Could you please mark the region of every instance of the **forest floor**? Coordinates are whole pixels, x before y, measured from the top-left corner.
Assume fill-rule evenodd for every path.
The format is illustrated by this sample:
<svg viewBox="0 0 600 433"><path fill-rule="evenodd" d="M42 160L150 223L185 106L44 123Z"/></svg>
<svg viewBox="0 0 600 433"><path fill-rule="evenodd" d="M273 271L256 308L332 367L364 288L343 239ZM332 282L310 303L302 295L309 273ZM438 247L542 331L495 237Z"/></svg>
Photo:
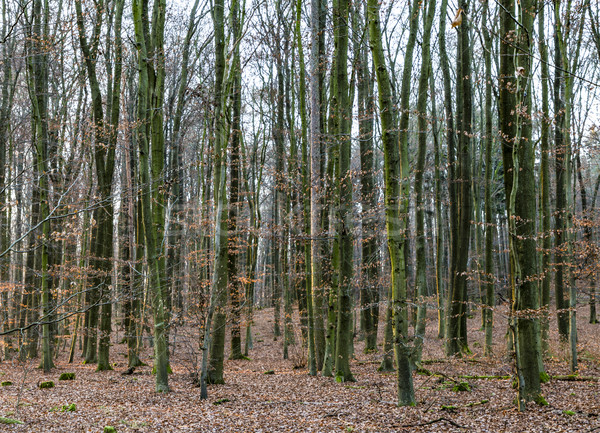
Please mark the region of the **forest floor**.
<svg viewBox="0 0 600 433"><path fill-rule="evenodd" d="M483 357L483 335L479 313L469 320L469 342L473 355L459 360L447 360L443 355L441 340L437 339L435 312L430 311L424 355L425 367L444 376L413 375L417 407L396 407L395 374L377 372L382 353L365 355L362 351L363 343L357 340L352 368L356 383L336 383L332 378L307 376L306 369L293 368L301 359L299 347L291 348L290 360L283 360L281 337L276 342L273 337L273 310L257 310L254 332L254 347L249 354L251 360L225 361L225 385L208 386L209 398L203 401L190 376L196 344L179 337L177 349L171 358L173 373L170 377L171 393L155 394L151 366L141 367L132 375L121 375L127 369L126 346L114 343L111 353L115 371L96 372L94 365L67 364L68 354L61 354L56 361L57 368L46 375L32 362L7 361L0 363L0 381L11 381L13 385L0 387L0 415L20 420L24 424L10 425L0 424L0 431L31 432L101 432L105 426L114 426L117 432L387 432L395 431L442 432L448 431L498 432L600 432L600 382L592 380L575 381L553 380L541 386L548 406L529 405L526 412L519 413L513 401L516 395L509 379L471 379L460 375L509 376L513 374L512 362L507 359L505 344L506 319L499 310L496 316L493 357ZM578 313L580 376L600 377L600 325L587 324L588 310L582 306ZM548 373L553 376L568 374L568 352L560 346L554 330L551 334L551 353L545 364ZM470 391L453 392L454 381L469 382ZM75 372L75 381L58 381L62 372ZM40 381L55 381L55 388L39 389ZM145 347L143 360L151 365L151 349ZM554 319L550 328L557 329Z"/></svg>

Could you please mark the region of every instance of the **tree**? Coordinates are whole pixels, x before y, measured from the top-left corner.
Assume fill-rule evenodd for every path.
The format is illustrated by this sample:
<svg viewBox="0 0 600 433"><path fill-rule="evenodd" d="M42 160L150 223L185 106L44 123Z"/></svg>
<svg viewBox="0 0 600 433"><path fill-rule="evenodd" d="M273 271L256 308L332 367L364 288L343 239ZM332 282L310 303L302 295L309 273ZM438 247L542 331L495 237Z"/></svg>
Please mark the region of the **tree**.
<svg viewBox="0 0 600 433"><path fill-rule="evenodd" d="M108 95L110 107L108 121L104 118L104 103L96 70L100 38L105 13L102 3L97 7L94 30L89 44L84 26L84 20L81 1L75 1L80 46L85 62L92 99L93 108L92 112L95 128L95 162L100 204L95 210L93 217L96 222L92 235L92 253L95 258L95 275L93 279L92 312L96 312L98 308L97 304L101 302L100 344L98 362L98 370L111 370L109 355L111 328L112 302L110 298L111 276L113 252L113 208L111 196L120 111L120 106L122 59L121 28L124 2L120 0L114 4L115 10L114 18L115 32L115 68L112 79L109 83ZM86 354L86 362L96 362L95 316L91 316L91 323L88 329L91 333Z"/></svg>
<svg viewBox="0 0 600 433"><path fill-rule="evenodd" d="M457 224L452 228L451 243L450 288L448 309L446 353L450 356L468 352L467 333L467 270L471 231L470 223L472 216L470 145L470 136L472 132L471 53L469 30L470 25L468 19L462 18L462 24L458 25L456 101L457 105L456 122L458 139L457 148L457 168L451 175L451 180L454 184L449 188L456 188L457 212ZM459 9L465 17L469 17L469 1L460 1Z"/></svg>
<svg viewBox="0 0 600 433"><path fill-rule="evenodd" d="M40 281L42 318L42 355L41 366L45 373L49 371L54 367L51 339L50 320L51 309L50 300L50 280L48 273L50 230L48 187L48 151L50 138L49 133L48 96L48 54L44 48L44 43L49 37L49 19L50 11L47 3L42 4L42 0L37 0L32 3L32 8L27 29L28 38L27 51L29 55L27 65L27 75L29 96L31 101L34 130L35 156L35 172L37 179L38 207L32 215L38 214L36 223L41 226L41 237L42 243L39 254L38 268L41 274Z"/></svg>
<svg viewBox="0 0 600 433"><path fill-rule="evenodd" d="M404 244L403 205L407 192L404 188L403 176L406 176L407 162L406 143L401 141L401 147L397 147L398 139L397 130L393 122L394 117L389 75L386 65L382 44L382 34L379 17L380 6L376 0L368 0L368 11L370 46L378 85L378 98L384 155L384 169L386 226L388 246L391 264L391 282L392 290L394 347L397 375L398 405L415 405L408 333L408 310L406 302L406 271L404 265ZM417 32L413 28L415 17L411 23L411 36ZM417 4L413 3L412 12L417 10ZM408 54L412 54L407 47L407 59L411 58ZM401 161L401 149L404 153ZM405 88L403 84L403 96Z"/></svg>
<svg viewBox="0 0 600 433"><path fill-rule="evenodd" d="M427 109L427 93L429 86L429 76L431 72L430 53L431 30L436 9L434 0L424 3L423 18L423 39L421 47L421 70L419 79L417 109L418 115L418 128L419 132L417 162L415 177L416 207L416 284L415 293L418 298L418 309L415 333L415 351L412 359L416 364L420 364L426 324L426 303L424 298L428 295L428 291L426 273L427 269L425 246L425 205L423 195L423 181L425 169L425 161L427 150L427 134L428 130Z"/></svg>
<svg viewBox="0 0 600 433"><path fill-rule="evenodd" d="M339 275L336 336L335 365L335 375L337 381L355 381L349 366L350 347L353 334L352 327L352 289L351 282L353 273L352 218L352 181L350 168L351 146L350 134L351 128L350 116L348 109L349 103L347 71L349 0L333 0L334 38L336 65L335 72L333 102L335 115L339 117L337 124L339 128L336 132L339 149L339 161L337 161L337 180L339 187L339 200L337 204L339 259Z"/></svg>
<svg viewBox="0 0 600 433"><path fill-rule="evenodd" d="M151 287L154 322L154 366L156 373L156 381L155 388L157 392L168 392L168 359L165 288L164 281L164 257L159 253L164 227L163 201L159 189L164 164L164 137L162 111L164 95L164 26L166 7L166 0L154 0L152 22L148 18L148 0L133 0L132 9L139 69L137 121L137 139L139 147L140 169L140 181L143 189L141 208L146 245L146 252L149 275L149 283ZM152 152L152 164L150 164L150 152Z"/></svg>

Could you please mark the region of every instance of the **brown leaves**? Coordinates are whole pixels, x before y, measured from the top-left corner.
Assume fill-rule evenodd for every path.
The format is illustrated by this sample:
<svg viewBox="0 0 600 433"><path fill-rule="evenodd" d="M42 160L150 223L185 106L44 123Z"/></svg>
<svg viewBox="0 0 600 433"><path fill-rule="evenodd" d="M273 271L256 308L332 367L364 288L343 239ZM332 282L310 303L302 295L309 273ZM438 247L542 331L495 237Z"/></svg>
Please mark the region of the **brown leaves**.
<svg viewBox="0 0 600 433"><path fill-rule="evenodd" d="M294 369L292 361L283 361L281 341L272 340L272 308L258 311L254 320L255 345L250 354L251 360L225 361L225 385L209 386L209 399L199 400L200 390L192 384L183 348L179 347L171 358L174 374L169 378L174 392L164 395L155 393L151 366L138 367L133 375L123 376L119 373L127 369L126 347L115 342L111 355L116 370L98 373L93 365L66 365L66 353L57 360L58 368L48 375L36 369L38 360L24 364L5 362L0 364L1 379L15 384L0 389L0 416L8 416L25 422L17 430L26 432L97 432L107 425L114 425L118 432L141 432L256 431L271 432L304 431L327 432L445 432L474 431L510 432L585 431L598 426L600 410L600 384L592 381L552 380L543 386L543 393L551 406L529 405L527 413L518 413L513 403L516 393L506 375L514 374L511 360L507 360L504 338L508 311L505 306L496 306L494 337L494 357L483 357L480 309L475 305L468 321L470 347L474 354L462 359L448 359L444 357L442 341L436 338L436 310L430 310L424 353L424 364L434 374L430 376L414 373L417 407L401 408L396 406L396 375L376 372L382 354L363 354L363 342L355 341L355 359L351 368L358 382L350 384L337 384L332 378L307 376L306 369ZM581 377L600 377L600 347L597 336L598 327L581 320L578 324ZM555 355L545 363L551 376L568 375L568 354L562 351L556 331L551 329L551 352ZM453 392L453 386L467 379L471 392ZM60 372L76 372L76 381L57 381ZM38 390L36 383L54 379L55 388ZM20 386L26 372L19 411L14 414ZM70 412L51 409L73 404L77 411ZM151 348L146 348L142 358L151 365ZM179 333L177 341L180 345L186 334ZM587 318L587 311L581 308L578 314ZM292 346L292 350L302 352L299 346ZM270 369L277 374L263 374Z"/></svg>
<svg viewBox="0 0 600 433"><path fill-rule="evenodd" d="M464 12L462 8L459 8L457 11L455 16L451 24L452 28L455 28L461 25L463 20L463 16Z"/></svg>

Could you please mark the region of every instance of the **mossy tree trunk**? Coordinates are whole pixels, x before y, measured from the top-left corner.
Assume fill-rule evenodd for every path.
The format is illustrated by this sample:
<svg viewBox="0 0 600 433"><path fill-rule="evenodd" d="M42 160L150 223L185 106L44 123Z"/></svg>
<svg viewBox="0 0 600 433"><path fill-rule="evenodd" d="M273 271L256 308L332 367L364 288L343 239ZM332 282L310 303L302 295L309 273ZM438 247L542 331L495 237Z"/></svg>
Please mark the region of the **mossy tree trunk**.
<svg viewBox="0 0 600 433"><path fill-rule="evenodd" d="M564 232L566 248L566 269L569 292L568 297L568 338L570 349L570 367L572 372L576 372L578 368L577 351L577 336L576 313L577 291L575 273L572 267L574 259L574 236L573 232L575 207L574 198L573 171L573 152L571 140L571 119L575 79L572 73L578 69L583 38L583 34L585 19L580 19L575 25L571 24L573 11L570 0L566 3L566 11L561 12L561 1L559 0L554 3L556 37L561 63L555 63L562 66L564 81L564 99L561 104L564 108L563 126L564 142L564 185L565 193ZM567 24L563 24L561 20L562 12L566 17Z"/></svg>
<svg viewBox="0 0 600 433"><path fill-rule="evenodd" d="M380 6L377 0L368 0L368 13L370 44L378 85L378 96L384 156L384 169L386 228L391 267L391 295L393 322L393 342L397 372L396 381L399 405L414 405L415 401L410 358L411 350L408 335L408 312L406 296L406 272L404 258L405 227L404 223L405 203L407 167L408 165L407 142L401 140L398 147L398 134L394 119L391 86L383 49L379 10ZM417 32L416 17L412 14L417 14L418 3L414 2L411 9L411 28L407 50L407 59L411 59ZM402 90L403 102L408 103L410 77L403 81ZM407 117L400 127L407 122ZM412 66L406 65L407 70Z"/></svg>
<svg viewBox="0 0 600 433"><path fill-rule="evenodd" d="M225 71L226 67L225 57L226 43L225 37L224 0L219 0L214 3L212 14L214 26L215 54L216 58L215 67L215 83L213 129L215 138L213 151L214 159L214 199L216 208L215 221L214 249L215 253L211 287L209 311L207 317L207 325L204 331L202 373L201 377L202 387L207 383L215 384L224 383L223 372L228 281L228 236L227 209L228 203L226 193L228 119L225 108L225 100L227 96ZM207 350L211 354L207 365Z"/></svg>
<svg viewBox="0 0 600 433"><path fill-rule="evenodd" d="M336 136L338 141L339 157L337 164L337 181L339 192L337 205L338 227L337 231L339 250L339 277L337 301L337 315L335 361L335 375L337 381L355 381L350 369L350 347L353 336L352 321L352 278L353 274L352 207L352 175L350 170L351 148L350 131L351 131L349 91L347 70L349 17L349 0L333 0L334 41L336 62L335 75L335 84L332 103L335 108L335 114L338 118L338 128Z"/></svg>
<svg viewBox="0 0 600 433"><path fill-rule="evenodd" d="M427 106L429 83L429 78L431 71L431 55L430 51L431 31L436 9L436 0L429 0L423 4L423 38L421 46L421 70L419 79L417 109L418 117L418 142L417 163L415 175L416 213L416 281L415 294L417 298L417 320L415 330L415 349L413 355L413 363L420 364L425 334L427 305L425 299L428 295L427 278L427 270L425 222L425 203L423 195L423 183L427 148L428 124Z"/></svg>
<svg viewBox="0 0 600 433"><path fill-rule="evenodd" d="M440 64L443 80L444 106L446 130L447 153L448 163L448 195L450 203L449 206L449 229L448 243L451 250L449 256L451 256L452 252L454 237L453 235L456 231L456 226L458 222L457 199L457 186L454 180L456 168L455 164L456 142L456 136L453 105L453 94L449 63L446 46L446 20L440 18L438 43L439 43ZM449 299L449 293L446 293L446 299L442 302L440 314L443 318L439 321L445 323L438 327L439 332L443 331L443 335L446 339L448 330L447 300ZM440 10L440 16L447 17L448 0L442 0ZM448 272L448 288L450 285L450 278L451 272Z"/></svg>
<svg viewBox="0 0 600 433"><path fill-rule="evenodd" d="M141 209L146 245L147 261L154 319L154 369L156 373L155 390L159 392L169 392L168 384L167 303L165 297L164 256L161 252L162 239L164 234L164 201L159 186L163 175L164 149L163 113L162 109L164 96L164 27L166 8L166 0L155 0L152 8L153 12L151 21L148 16L148 0L133 0L132 5L133 18L139 71L137 118L138 124L136 134L139 149L140 179L142 189L141 202Z"/></svg>
<svg viewBox="0 0 600 433"><path fill-rule="evenodd" d="M457 106L456 123L458 137L457 154L457 167L451 180L455 185L450 187L456 188L457 212L457 223L453 228L451 236L452 247L451 251L450 284L447 329L446 354L450 356L459 355L468 351L467 330L467 276L471 229L470 223L472 216L471 169L471 154L470 138L472 131L471 53L469 30L469 18L463 18L462 24L457 27L458 38L457 51L457 72L456 95ZM464 16L469 17L469 1L461 1L459 7L463 12Z"/></svg>
<svg viewBox="0 0 600 433"><path fill-rule="evenodd" d="M549 103L548 88L549 80L548 49L545 37L545 4L541 1L538 5L538 26L539 48L541 63L541 85L542 111L540 145L541 158L540 173L540 191L541 231L541 269L542 275L540 296L542 312L540 324L541 328L541 345L542 355L548 352L549 318L550 288L550 277L551 237L550 189L549 156L550 151L549 144L550 121L549 116Z"/></svg>
<svg viewBox="0 0 600 433"><path fill-rule="evenodd" d="M376 225L376 212L378 193L375 183L375 150L373 137L374 133L374 109L373 76L369 68L368 44L366 15L362 19L359 6L354 6L353 11L353 34L356 70L356 81L358 106L361 182L361 196L362 240L361 245L362 261L360 286L360 323L365 342L365 352L377 352L377 336L379 316L379 292L378 283L380 267L377 240L377 232L373 229Z"/></svg>
<svg viewBox="0 0 600 433"><path fill-rule="evenodd" d="M485 132L484 136L485 150L485 197L484 201L485 225L485 255L484 272L485 306L482 310L485 334L484 354L490 356L492 352L493 322L493 312L495 303L494 296L495 278L493 272L494 261L493 250L493 240L495 236L494 215L492 209L493 202L492 193L492 154L494 141L493 137L492 96L492 68L491 63L492 39L488 29L489 11L489 5L487 1L484 6L482 27L484 35L484 54L486 83L485 90L485 110L484 114L485 122Z"/></svg>
<svg viewBox="0 0 600 433"><path fill-rule="evenodd" d="M33 139L35 154L35 172L37 176L37 186L39 206L37 210L39 213L37 222L41 225L39 258L36 262L36 268L39 273L39 285L41 293L42 323L42 354L41 367L46 373L54 367L52 352L51 333L49 320L51 308L50 303L50 278L48 274L50 232L48 180L49 176L48 158L49 136L48 97L48 55L45 44L49 37L49 16L50 12L48 3L41 0L32 1L31 22L27 30L27 80L29 95L32 107L32 115Z"/></svg>
<svg viewBox="0 0 600 433"><path fill-rule="evenodd" d="M309 374L314 376L323 363L323 356L317 353L317 347L324 351L324 344L316 345L315 320L320 321L322 327L321 296L318 300L314 293L321 288L320 244L315 238L319 235L320 223L320 185L321 181L319 169L320 159L320 102L318 50L320 0L311 0L311 41L310 64L310 106L311 110L310 127L310 163L309 153L308 123L306 105L306 75L301 30L302 0L297 0L296 5L295 28L296 41L298 48L300 76L299 88L302 150L302 195L304 231L311 238L310 242L304 243L304 256L306 277L305 286L307 310L308 366ZM314 316L316 309L318 317Z"/></svg>
<svg viewBox="0 0 600 433"><path fill-rule="evenodd" d="M234 0L232 4L231 17L231 27L235 41L231 71L231 99L232 111L230 147L231 160L230 165L229 205L228 228L229 241L228 252L228 276L232 314L231 341L231 359L242 359L241 338L241 319L242 283L238 269L240 245L235 244L241 236L238 232L238 220L241 209L241 204L239 195L240 183L240 151L240 144L242 140L241 120L242 92L241 80L242 76L239 45L242 34L242 21L243 13L240 9L240 0Z"/></svg>

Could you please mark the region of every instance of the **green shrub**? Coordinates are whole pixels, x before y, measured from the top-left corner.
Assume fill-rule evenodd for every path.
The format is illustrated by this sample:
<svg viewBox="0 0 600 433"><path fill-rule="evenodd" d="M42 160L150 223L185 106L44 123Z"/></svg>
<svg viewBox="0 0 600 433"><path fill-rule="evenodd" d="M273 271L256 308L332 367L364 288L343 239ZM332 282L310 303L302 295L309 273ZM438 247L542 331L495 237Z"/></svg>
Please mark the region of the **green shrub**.
<svg viewBox="0 0 600 433"><path fill-rule="evenodd" d="M53 381L47 381L39 383L39 387L40 389L53 388L55 385Z"/></svg>
<svg viewBox="0 0 600 433"><path fill-rule="evenodd" d="M62 373L59 378L59 380L63 381L64 380L74 380L75 378L75 373Z"/></svg>
<svg viewBox="0 0 600 433"><path fill-rule="evenodd" d="M1 386L11 386L13 383L10 381L3 381L2 383L1 381Z"/></svg>

